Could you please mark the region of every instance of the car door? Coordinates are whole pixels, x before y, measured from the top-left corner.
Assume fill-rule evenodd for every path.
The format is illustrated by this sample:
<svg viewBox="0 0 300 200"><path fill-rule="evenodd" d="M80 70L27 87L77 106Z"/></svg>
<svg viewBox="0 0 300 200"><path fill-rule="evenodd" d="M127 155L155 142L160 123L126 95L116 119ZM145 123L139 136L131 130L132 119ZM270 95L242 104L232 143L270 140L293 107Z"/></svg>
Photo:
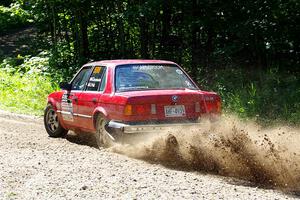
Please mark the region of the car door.
<svg viewBox="0 0 300 200"><path fill-rule="evenodd" d="M82 91L78 99L78 111L77 109L78 124L80 128L86 131L93 131L94 129L93 118L93 113L95 109L98 105L99 100L101 97L105 88L106 82L106 67L102 66L95 66L91 75L89 78L85 91Z"/></svg>
<svg viewBox="0 0 300 200"><path fill-rule="evenodd" d="M78 110L78 99L81 93L85 90L87 83L92 71L92 67L90 66L86 66L88 67L83 67L75 76L72 80L71 82L72 88L71 86L71 91L65 91L65 92L62 97L61 108L61 112L64 123L72 129L73 128L78 127L78 118L77 114Z"/></svg>

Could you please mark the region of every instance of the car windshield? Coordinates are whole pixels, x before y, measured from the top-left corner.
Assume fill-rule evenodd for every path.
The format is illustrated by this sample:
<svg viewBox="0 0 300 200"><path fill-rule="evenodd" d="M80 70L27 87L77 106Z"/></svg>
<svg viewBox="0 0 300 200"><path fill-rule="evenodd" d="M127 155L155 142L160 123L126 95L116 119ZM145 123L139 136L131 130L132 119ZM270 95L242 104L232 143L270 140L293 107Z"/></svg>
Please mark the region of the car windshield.
<svg viewBox="0 0 300 200"><path fill-rule="evenodd" d="M132 65L125 65L117 66L115 73L115 86L117 92L125 91L140 90L165 89L186 89L184 88L193 89L197 89L193 83L185 74L180 68L175 65L164 65L142 64L134 64Z"/></svg>

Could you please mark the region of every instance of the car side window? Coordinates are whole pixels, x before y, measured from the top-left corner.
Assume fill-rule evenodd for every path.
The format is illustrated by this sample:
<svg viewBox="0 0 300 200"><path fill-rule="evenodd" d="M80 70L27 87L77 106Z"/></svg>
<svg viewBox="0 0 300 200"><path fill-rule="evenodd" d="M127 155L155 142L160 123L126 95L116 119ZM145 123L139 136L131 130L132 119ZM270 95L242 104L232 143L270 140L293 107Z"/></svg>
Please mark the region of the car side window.
<svg viewBox="0 0 300 200"><path fill-rule="evenodd" d="M92 67L86 67L82 69L77 75L74 79L72 83L72 90L84 90L85 87L88 79L90 75L92 69L90 68Z"/></svg>
<svg viewBox="0 0 300 200"><path fill-rule="evenodd" d="M107 74L106 70L107 71L105 67L103 74L102 78L103 76L100 88L100 91L104 91L106 84Z"/></svg>
<svg viewBox="0 0 300 200"><path fill-rule="evenodd" d="M86 90L89 91L98 91L100 85L102 81L103 74L105 73L105 67L97 66L96 66L93 71L93 72L90 77L87 86Z"/></svg>

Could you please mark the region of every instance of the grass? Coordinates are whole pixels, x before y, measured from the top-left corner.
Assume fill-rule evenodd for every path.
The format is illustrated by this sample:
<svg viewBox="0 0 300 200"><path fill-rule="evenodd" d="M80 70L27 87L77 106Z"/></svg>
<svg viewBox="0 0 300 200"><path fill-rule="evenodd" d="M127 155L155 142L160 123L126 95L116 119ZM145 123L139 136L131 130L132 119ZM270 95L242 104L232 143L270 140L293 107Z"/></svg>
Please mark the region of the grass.
<svg viewBox="0 0 300 200"><path fill-rule="evenodd" d="M46 104L46 99L49 94L54 91L59 89L56 83L54 83L53 78L48 74L44 72L48 65L48 58L43 56L44 57L36 57L26 58L16 66L16 62L12 59L8 59L3 61L0 65L0 108L2 109L20 113L35 115L41 115ZM20 56L17 57L16 60L20 60Z"/></svg>
<svg viewBox="0 0 300 200"><path fill-rule="evenodd" d="M10 7L5 7L0 5L0 25L1 29L0 30L0 34L2 34L12 29L21 27L26 25L30 23L31 22L30 17L31 17L29 12L23 9L19 2L15 2L10 5Z"/></svg>
<svg viewBox="0 0 300 200"><path fill-rule="evenodd" d="M51 79L45 76L42 76L38 74L27 74L21 75L23 74L17 73L11 74L2 70L0 72L0 108L11 111L16 112L34 115L41 115L46 104L46 99L48 94L57 89L51 82Z"/></svg>
<svg viewBox="0 0 300 200"><path fill-rule="evenodd" d="M211 81L207 85L222 96L223 104L225 111L237 114L239 117L247 119L252 119L263 124L284 123L288 123L293 125L300 124L300 84L299 80L300 74L298 74L286 71L280 71L275 68L263 71L258 71L252 72L246 69L238 68L232 68L228 69L219 69L214 73L215 75Z"/></svg>

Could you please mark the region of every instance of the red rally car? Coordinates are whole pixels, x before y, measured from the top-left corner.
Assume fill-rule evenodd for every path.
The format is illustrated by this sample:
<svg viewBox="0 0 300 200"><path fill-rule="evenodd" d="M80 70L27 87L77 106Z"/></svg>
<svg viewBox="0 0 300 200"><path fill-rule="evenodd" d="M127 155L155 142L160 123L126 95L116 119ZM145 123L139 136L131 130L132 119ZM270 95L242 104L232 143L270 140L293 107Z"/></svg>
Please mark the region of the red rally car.
<svg viewBox="0 0 300 200"><path fill-rule="evenodd" d="M193 126L198 123L201 118L205 116L213 119L217 118L221 112L221 98L214 92L201 91L184 70L174 62L159 60L107 60L89 63L83 66L69 83L60 83L61 91L54 92L48 96L47 105L44 115L44 123L47 133L52 137L61 137L67 134L68 129L77 132L87 132L95 134L98 146L109 146L127 134L132 134L147 133L177 126Z"/></svg>

